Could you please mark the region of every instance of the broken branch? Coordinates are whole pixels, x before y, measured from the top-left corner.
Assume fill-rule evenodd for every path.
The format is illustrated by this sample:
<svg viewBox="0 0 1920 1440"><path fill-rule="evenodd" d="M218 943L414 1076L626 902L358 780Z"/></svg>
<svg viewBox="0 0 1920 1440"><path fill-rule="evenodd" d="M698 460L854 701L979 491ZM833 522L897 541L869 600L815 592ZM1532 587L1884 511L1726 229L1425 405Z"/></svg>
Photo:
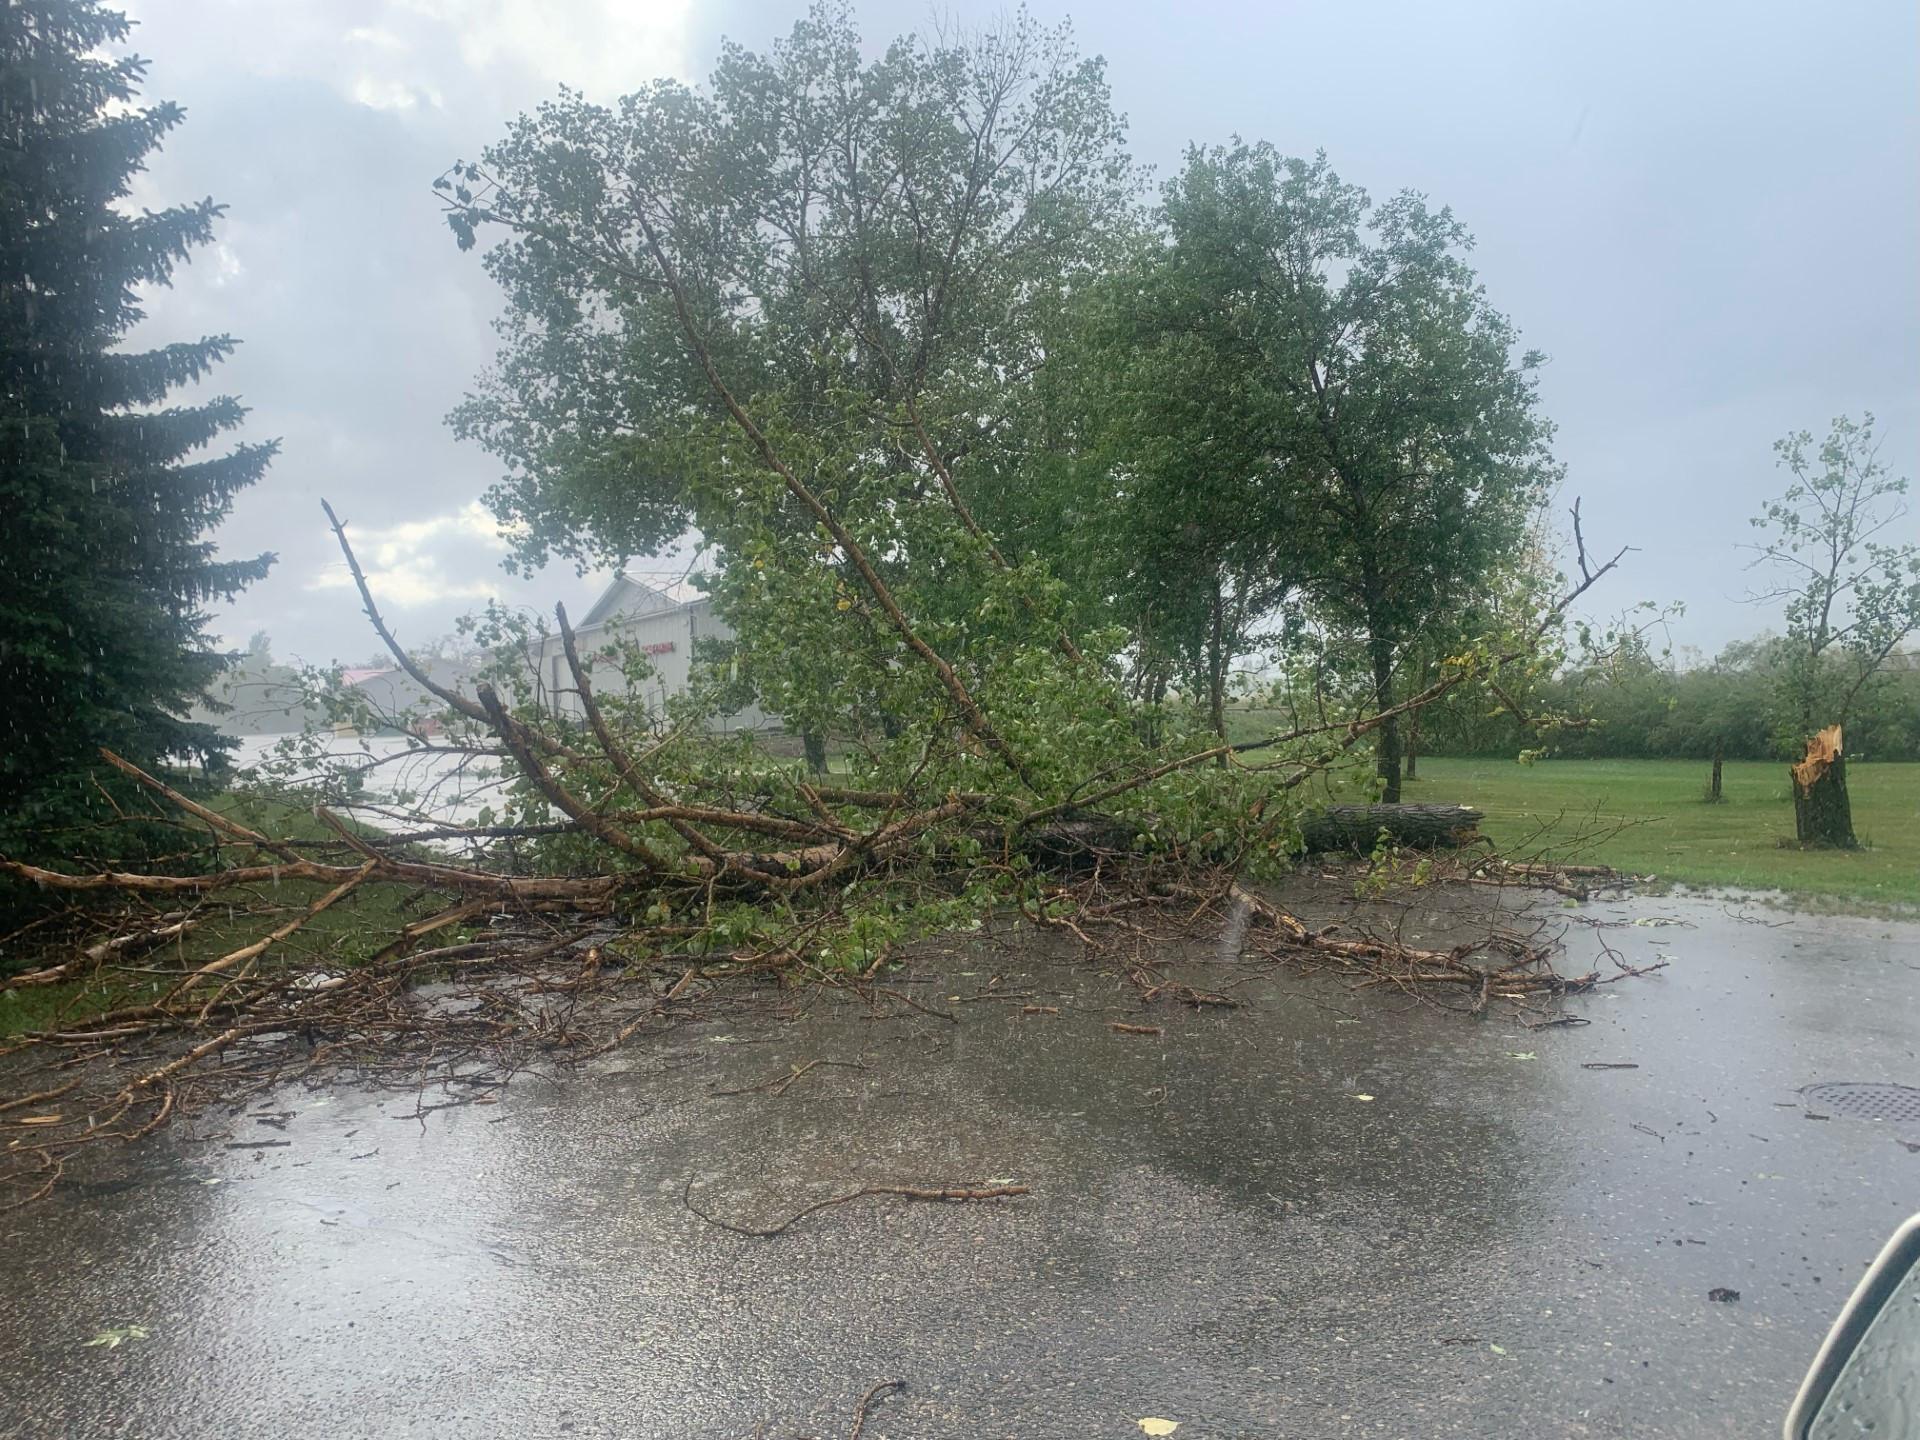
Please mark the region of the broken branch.
<svg viewBox="0 0 1920 1440"><path fill-rule="evenodd" d="M733 1233L753 1238L772 1238L783 1233L799 1221L823 1210L868 1197L891 1196L910 1200L959 1203L1030 1195L1030 1187L1017 1184L934 1188L874 1185L824 1199L803 1208L772 1227L756 1228L739 1226L701 1210L690 1200L693 1182L690 1177L683 1190L683 1203L690 1212L702 1220Z"/></svg>

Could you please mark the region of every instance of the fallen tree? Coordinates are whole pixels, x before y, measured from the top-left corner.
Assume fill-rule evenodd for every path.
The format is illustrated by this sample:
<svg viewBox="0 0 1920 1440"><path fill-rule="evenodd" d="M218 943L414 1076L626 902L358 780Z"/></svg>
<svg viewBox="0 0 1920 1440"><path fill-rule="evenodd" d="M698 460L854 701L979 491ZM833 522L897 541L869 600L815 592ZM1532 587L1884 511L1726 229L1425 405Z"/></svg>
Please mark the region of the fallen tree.
<svg viewBox="0 0 1920 1440"><path fill-rule="evenodd" d="M1399 803L1371 805L1337 805L1303 815L1297 824L1305 851L1346 851L1365 855L1383 842L1412 849L1455 848L1481 838L1476 831L1483 812L1460 805Z"/></svg>
<svg viewBox="0 0 1920 1440"><path fill-rule="evenodd" d="M166 872L60 871L0 858L11 875L91 905L76 955L0 982L18 988L81 982L61 1014L1 1047L18 1093L0 1103L11 1204L48 1194L72 1152L105 1139L136 1139L215 1100L237 1103L292 1081L341 1078L437 1086L454 1103L489 1095L522 1068L600 1054L709 994L716 974L758 970L863 984L915 937L1005 912L1096 946L1103 931L1141 939L1143 915L1169 907L1189 923L1222 903L1248 906L1284 947L1397 986L1469 986L1476 998L1565 993L1599 977L1558 977L1545 947L1497 939L1443 953L1317 932L1241 887L1238 877L1277 873L1301 842L1296 791L1362 742L1380 714L1225 746L1203 731L1149 744L1112 688L1098 694L1107 762L1063 775L1059 752L999 752L980 737L1000 733L988 708L952 706L921 726L911 764L867 755L857 786L832 785L660 715L638 731L627 699L601 697L562 610L556 616L582 717L563 718L485 683L473 697L437 685L398 643L381 615L343 524L328 512L371 623L401 665L441 702L466 747L494 754L515 776L510 824L436 825L426 836L474 842L460 858L424 846L419 834L381 834L316 801L320 839L251 827L112 755L109 760L205 837L191 864ZM428 912L360 941L345 964L297 948L315 924L385 890ZM1379 833L1380 810L1331 811L1340 834ZM1473 813L1429 807L1414 828L1448 834ZM1457 667L1410 705L1471 681L1485 659ZM1095 667L1054 645L1060 664L1100 684ZM239 928L244 942L207 952L208 934ZM930 646L926 666L965 689ZM1585 565L1575 596L1611 567ZM487 845L518 841L511 864Z"/></svg>
<svg viewBox="0 0 1920 1440"><path fill-rule="evenodd" d="M656 705L647 658L612 646L585 654L563 608L554 615L564 683L532 674L529 622L494 613L478 635L496 659L471 692L439 684L384 619L342 517L325 510L371 627L436 708L433 747L499 768L501 800L468 824L396 802L370 807L345 784L287 788L278 823L251 823L158 776L124 766L185 839L174 864L139 874L0 862L0 870L80 903L83 934L38 965L69 986L49 1020L3 1047L19 1093L0 1113L18 1199L46 1193L73 1150L296 1080L359 1078L484 1097L524 1068L578 1062L714 996L725 973L869 986L916 938L1007 917L1099 947L1116 936L1144 944L1247 902L1247 884L1283 872L1304 841L1302 796L1401 715L1534 662L1572 605L1620 560L1592 561L1573 510L1575 577L1561 594L1444 659L1416 694L1231 743L1180 702L1130 694L1126 636L1090 622L1044 564L1008 552L976 522L953 471L1014 361L1035 348L1028 306L1091 246L1061 218L1111 199L1102 125L1088 154L1060 144L1099 77L1023 42L982 52L984 88L954 95L944 59L889 90L904 110L853 116L872 154L923 155L930 127L971 180L933 196L890 171L878 230L821 225L810 175L765 161L770 148L673 86L647 92L632 145L609 142L601 113L570 101L517 130L496 179L459 166L449 214L462 236L499 224L516 238L489 260L507 283L560 297L538 323L581 323L553 346L604 342L611 316L655 366L604 428L554 441L570 483L599 485L578 526L637 549L692 523L716 555L713 589L736 634L728 651L696 654L689 693ZM1410 949L1389 938L1322 934L1263 901L1252 909L1273 944L1371 982L1526 998L1596 981L1555 975L1546 945L1491 937L1449 952ZM844 742L846 774L820 776L709 726L745 689L796 727ZM966 141L1020 114L1019 154ZM579 376L606 373L583 353L551 412L575 417ZM554 511L525 515L530 533L553 537ZM954 335L993 343L956 354Z"/></svg>

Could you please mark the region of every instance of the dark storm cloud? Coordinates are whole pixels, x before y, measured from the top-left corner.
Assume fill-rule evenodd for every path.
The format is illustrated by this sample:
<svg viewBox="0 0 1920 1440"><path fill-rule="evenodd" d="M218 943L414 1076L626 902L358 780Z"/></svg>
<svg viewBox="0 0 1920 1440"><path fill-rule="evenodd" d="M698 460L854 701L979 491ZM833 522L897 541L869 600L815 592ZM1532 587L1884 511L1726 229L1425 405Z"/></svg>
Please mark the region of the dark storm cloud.
<svg viewBox="0 0 1920 1440"><path fill-rule="evenodd" d="M1103 54L1138 157L1171 174L1186 144L1245 135L1302 155L1323 147L1343 176L1381 196L1411 186L1452 207L1479 237L1476 260L1491 296L1552 359L1542 389L1592 535L1641 547L1608 603L1654 597L1688 602L1679 637L1712 648L1773 618L1738 604L1746 517L1779 486L1769 442L1843 411L1876 410L1895 469L1911 474L1920 451L1920 91L1912 72L1920 15L1909 3L1809 6L1352 5L1104 5L1078 18L1082 48ZM327 493L385 548L396 611L412 633L439 631L485 587L522 600L578 599L593 587L561 571L519 584L498 573L499 547L470 507L495 474L487 456L453 443L440 422L491 352L492 287L443 231L427 184L455 155L471 155L563 78L604 99L664 70L703 74L723 33L759 46L791 26L799 4L645 5L369 0L299 6L176 0L145 15L137 47L156 61L153 93L182 100L192 113L155 172L151 203L210 192L233 206L219 253L206 253L154 307L156 335L230 329L247 343L217 382L255 405L252 432L283 436L287 453L222 536L229 550L279 549L283 565L223 623L236 638L261 625L314 658L370 648L338 579L315 499ZM862 25L873 44L927 21L923 4L863 5Z"/></svg>

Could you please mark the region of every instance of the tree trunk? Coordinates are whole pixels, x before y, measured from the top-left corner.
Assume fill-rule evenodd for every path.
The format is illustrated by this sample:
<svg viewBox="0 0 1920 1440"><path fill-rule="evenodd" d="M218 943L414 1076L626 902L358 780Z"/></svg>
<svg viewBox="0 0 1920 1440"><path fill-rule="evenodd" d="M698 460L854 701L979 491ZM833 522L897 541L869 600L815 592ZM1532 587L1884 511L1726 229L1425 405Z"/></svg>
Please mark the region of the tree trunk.
<svg viewBox="0 0 1920 1440"><path fill-rule="evenodd" d="M1404 770L1404 780L1409 781L1417 780L1417 765L1421 710L1415 709L1409 714Z"/></svg>
<svg viewBox="0 0 1920 1440"><path fill-rule="evenodd" d="M1365 855L1373 850L1383 834L1395 845L1416 850L1455 848L1476 839L1481 810L1451 804L1405 804L1401 805L1337 805L1302 816L1299 825L1305 849L1311 853L1342 852ZM1135 828L1106 817L1060 820L1022 833L1017 842L1029 858L1049 869L1088 870L1104 855L1136 853ZM972 842L993 849L1006 845L1006 831L984 826L970 833Z"/></svg>
<svg viewBox="0 0 1920 1440"><path fill-rule="evenodd" d="M811 731L803 732L802 739L806 763L810 772L817 774L825 774L828 770L825 742L822 736Z"/></svg>
<svg viewBox="0 0 1920 1440"><path fill-rule="evenodd" d="M1169 681L1165 661L1158 659L1144 663L1139 685L1140 697L1144 700L1146 708L1134 718L1134 726L1143 744L1154 746L1160 743L1162 728L1159 709L1165 702Z"/></svg>
<svg viewBox="0 0 1920 1440"><path fill-rule="evenodd" d="M1373 850L1383 832L1392 842L1413 849L1452 848L1473 837L1483 813L1472 808L1443 804L1336 806L1300 819L1300 832L1308 852L1343 851L1364 854Z"/></svg>
<svg viewBox="0 0 1920 1440"><path fill-rule="evenodd" d="M1723 799L1722 787L1723 773L1723 744L1717 741L1712 762L1709 803L1721 803Z"/></svg>
<svg viewBox="0 0 1920 1440"><path fill-rule="evenodd" d="M1791 768L1797 838L1802 845L1824 848L1858 849L1851 822L1850 800L1846 789L1842 729L1838 725L1827 728L1807 741L1806 758Z"/></svg>
<svg viewBox="0 0 1920 1440"><path fill-rule="evenodd" d="M1223 739L1226 735L1224 708L1225 682L1225 659L1223 639L1223 621L1224 601L1217 579L1213 587L1210 629L1207 650L1210 725L1214 733Z"/></svg>
<svg viewBox="0 0 1920 1440"><path fill-rule="evenodd" d="M1377 772L1383 783L1381 799L1384 804L1398 804L1401 798L1401 754L1398 716L1392 716L1383 721L1378 729ZM1392 647L1376 634L1371 643L1375 705L1378 710L1390 709L1392 692Z"/></svg>

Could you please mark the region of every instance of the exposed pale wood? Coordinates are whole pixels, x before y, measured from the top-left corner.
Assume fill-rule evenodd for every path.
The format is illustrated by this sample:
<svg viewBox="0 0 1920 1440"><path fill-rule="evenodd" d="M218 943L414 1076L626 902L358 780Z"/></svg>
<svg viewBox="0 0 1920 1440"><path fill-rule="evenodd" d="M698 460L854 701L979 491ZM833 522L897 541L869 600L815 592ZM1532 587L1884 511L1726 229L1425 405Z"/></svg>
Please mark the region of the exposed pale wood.
<svg viewBox="0 0 1920 1440"><path fill-rule="evenodd" d="M1859 845L1852 827L1850 799L1846 784L1842 726L1834 724L1807 740L1805 758L1790 768L1797 838L1802 845L1825 848L1856 849Z"/></svg>

